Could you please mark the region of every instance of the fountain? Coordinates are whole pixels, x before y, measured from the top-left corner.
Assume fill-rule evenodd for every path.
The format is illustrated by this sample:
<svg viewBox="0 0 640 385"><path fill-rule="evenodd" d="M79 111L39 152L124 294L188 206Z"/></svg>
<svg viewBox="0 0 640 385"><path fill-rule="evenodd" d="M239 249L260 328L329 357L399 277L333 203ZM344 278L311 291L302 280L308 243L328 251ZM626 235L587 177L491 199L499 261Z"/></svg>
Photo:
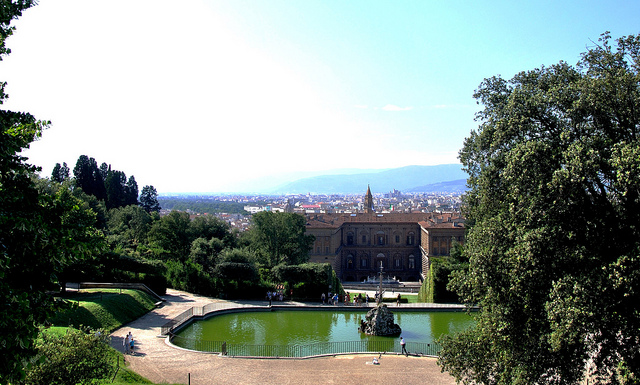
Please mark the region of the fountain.
<svg viewBox="0 0 640 385"><path fill-rule="evenodd" d="M361 320L360 331L366 333L364 334L379 336L391 336L398 335L402 332L400 326L394 322L394 315L385 304L382 304L382 288L383 276L382 272L383 268L381 261L379 274L380 278L377 298L376 307L367 312L365 320Z"/></svg>

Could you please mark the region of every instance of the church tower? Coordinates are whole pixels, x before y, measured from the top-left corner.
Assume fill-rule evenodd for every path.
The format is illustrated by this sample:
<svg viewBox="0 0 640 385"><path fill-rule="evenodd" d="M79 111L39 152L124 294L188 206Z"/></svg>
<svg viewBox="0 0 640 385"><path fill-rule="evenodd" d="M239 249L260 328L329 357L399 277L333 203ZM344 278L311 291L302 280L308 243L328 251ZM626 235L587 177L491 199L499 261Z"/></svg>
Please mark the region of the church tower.
<svg viewBox="0 0 640 385"><path fill-rule="evenodd" d="M364 198L364 207L365 213L375 213L373 199L370 189L369 185L368 184L367 192Z"/></svg>

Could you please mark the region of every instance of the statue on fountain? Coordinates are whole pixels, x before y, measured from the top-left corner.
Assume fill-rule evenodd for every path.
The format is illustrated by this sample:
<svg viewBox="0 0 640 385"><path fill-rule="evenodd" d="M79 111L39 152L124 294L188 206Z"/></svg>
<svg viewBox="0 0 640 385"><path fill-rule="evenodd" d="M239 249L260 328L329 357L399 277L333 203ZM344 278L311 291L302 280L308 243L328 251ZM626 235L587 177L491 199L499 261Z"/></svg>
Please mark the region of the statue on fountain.
<svg viewBox="0 0 640 385"><path fill-rule="evenodd" d="M386 305L382 303L382 264L381 262L380 271L380 281L377 299L377 305L367 313L365 320L361 320L360 331L369 335L386 336L391 336L400 335L401 329L399 325L394 323L394 314L388 309Z"/></svg>

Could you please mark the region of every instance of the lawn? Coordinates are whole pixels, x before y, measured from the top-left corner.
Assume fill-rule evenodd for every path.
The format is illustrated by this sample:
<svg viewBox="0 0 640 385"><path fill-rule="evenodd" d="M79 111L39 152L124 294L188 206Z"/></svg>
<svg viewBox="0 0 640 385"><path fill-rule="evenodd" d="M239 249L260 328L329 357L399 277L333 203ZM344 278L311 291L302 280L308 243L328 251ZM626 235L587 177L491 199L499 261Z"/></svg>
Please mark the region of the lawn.
<svg viewBox="0 0 640 385"><path fill-rule="evenodd" d="M142 291L125 289L96 289L82 292L69 292L60 298L70 303L71 308L56 315L50 322L55 326L78 326L83 325L96 329L101 328L110 333L121 326L134 320L147 313L155 307L154 299Z"/></svg>
<svg viewBox="0 0 640 385"><path fill-rule="evenodd" d="M92 289L79 292L68 292L58 298L68 302L71 308L59 313L50 321L54 326L45 329L44 333L64 334L69 327L87 326L96 329L100 328L110 333L121 326L134 320L147 313L155 307L155 300L144 292L126 289ZM153 383L129 369L126 364L122 353L114 349L114 356L117 362L118 369L114 377L96 383L99 384L153 384Z"/></svg>

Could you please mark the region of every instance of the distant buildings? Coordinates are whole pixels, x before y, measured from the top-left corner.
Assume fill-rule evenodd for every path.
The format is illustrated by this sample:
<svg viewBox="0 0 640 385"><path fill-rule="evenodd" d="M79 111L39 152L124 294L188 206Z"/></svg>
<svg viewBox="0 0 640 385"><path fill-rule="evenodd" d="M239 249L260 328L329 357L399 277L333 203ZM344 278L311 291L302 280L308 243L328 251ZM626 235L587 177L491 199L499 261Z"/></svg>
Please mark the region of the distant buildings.
<svg viewBox="0 0 640 385"><path fill-rule="evenodd" d="M431 257L449 255L453 242L464 243L464 221L458 212L439 213L435 212L389 212L379 213L375 212L372 195L369 188L363 200L363 211L351 213L307 213L307 233L315 236L316 240L310 253L310 262L331 263L339 278L344 281L363 281L370 277L375 277L379 271L381 264L385 275L403 281L420 281L429 268Z"/></svg>
<svg viewBox="0 0 640 385"><path fill-rule="evenodd" d="M252 214L262 211L293 212L305 215L307 233L315 236L316 240L310 253L310 262L331 263L339 278L344 281L362 281L377 275L382 264L385 276L403 281L422 281L429 268L431 257L449 255L453 242L464 243L464 219L460 216L461 196L453 194L404 194L396 189L385 195L374 195L368 186L366 195L292 195L284 197L278 196L239 196L210 198L244 203L244 210ZM250 225L250 217L239 214L215 214L240 231L245 231Z"/></svg>

